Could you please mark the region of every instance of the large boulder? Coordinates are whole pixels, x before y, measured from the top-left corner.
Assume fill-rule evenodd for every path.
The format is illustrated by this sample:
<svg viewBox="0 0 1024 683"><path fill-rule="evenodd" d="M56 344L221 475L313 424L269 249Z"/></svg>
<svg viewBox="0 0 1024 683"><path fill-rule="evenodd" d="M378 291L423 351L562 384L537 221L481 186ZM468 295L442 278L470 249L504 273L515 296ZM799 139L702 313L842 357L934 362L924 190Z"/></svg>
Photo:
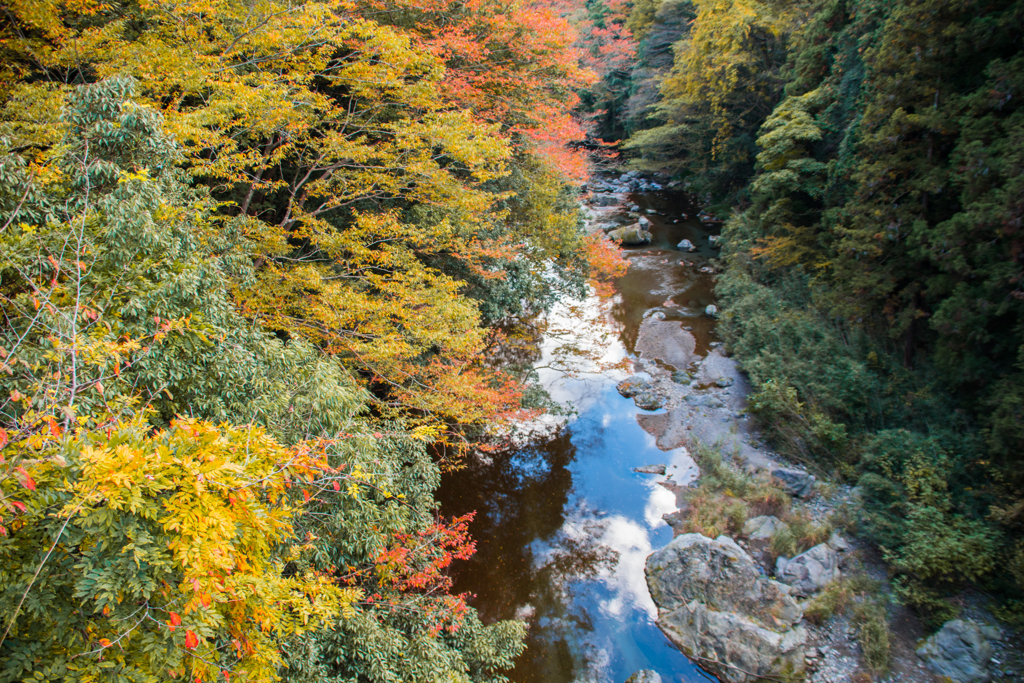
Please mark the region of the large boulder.
<svg viewBox="0 0 1024 683"><path fill-rule="evenodd" d="M646 574L651 595L659 609L658 625L671 641L687 655L728 683L750 683L760 677L776 675L783 671L800 672L804 666L806 632L798 623L802 617L802 611L786 586L763 576L752 558L731 539L723 536L713 540L699 534L682 534L647 559Z"/></svg>
<svg viewBox="0 0 1024 683"><path fill-rule="evenodd" d="M947 621L940 630L925 640L917 649L917 654L932 671L957 683L986 683L991 677L988 671L988 665L994 651L989 640L999 640L1001 635L998 629L980 624L972 620L957 620Z"/></svg>
<svg viewBox="0 0 1024 683"><path fill-rule="evenodd" d="M783 557L779 557L776 562L776 579L781 582L792 587L795 594L806 596L821 590L829 583L840 578L839 560L836 551L824 543L816 546L804 552L789 560Z"/></svg>
<svg viewBox="0 0 1024 683"><path fill-rule="evenodd" d="M809 496L813 493L816 478L808 473L804 471L786 468L776 468L771 473L772 478L790 495L803 498Z"/></svg>
<svg viewBox="0 0 1024 683"><path fill-rule="evenodd" d="M638 224L634 224L615 229L608 233L609 237L619 242L624 245L636 245L649 244L653 239L651 233L644 229Z"/></svg>
<svg viewBox="0 0 1024 683"><path fill-rule="evenodd" d="M646 361L659 360L675 369L684 369L689 367L694 360L696 348L696 340L692 333L684 330L679 320L663 320L650 315L641 321L634 350Z"/></svg>
<svg viewBox="0 0 1024 683"><path fill-rule="evenodd" d="M695 245L687 239L682 239L677 245L677 249L684 250L690 252L696 251Z"/></svg>

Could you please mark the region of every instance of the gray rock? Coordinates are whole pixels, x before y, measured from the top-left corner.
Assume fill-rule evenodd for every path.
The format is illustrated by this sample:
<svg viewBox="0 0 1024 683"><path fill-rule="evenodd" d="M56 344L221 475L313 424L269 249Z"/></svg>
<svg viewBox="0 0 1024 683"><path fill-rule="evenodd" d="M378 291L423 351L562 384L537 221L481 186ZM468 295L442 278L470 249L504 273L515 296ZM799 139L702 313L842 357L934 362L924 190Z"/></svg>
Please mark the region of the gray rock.
<svg viewBox="0 0 1024 683"><path fill-rule="evenodd" d="M642 228L647 229L651 226L651 222L647 217L642 216L639 217L637 222Z"/></svg>
<svg viewBox="0 0 1024 683"><path fill-rule="evenodd" d="M622 199L621 197L614 194L595 194L591 200L592 205L600 207L616 206L621 203Z"/></svg>
<svg viewBox="0 0 1024 683"><path fill-rule="evenodd" d="M627 679L625 683L662 683L663 679L657 672L649 669L645 669L636 672Z"/></svg>
<svg viewBox="0 0 1024 683"><path fill-rule="evenodd" d="M838 552L844 552L848 551L850 547L848 542L841 536L837 532L833 532L828 542L829 547Z"/></svg>
<svg viewBox="0 0 1024 683"><path fill-rule="evenodd" d="M620 394L626 398L630 398L651 389L650 381L645 378L638 375L634 375L624 380L617 385L617 389Z"/></svg>
<svg viewBox="0 0 1024 683"><path fill-rule="evenodd" d="M696 394L692 393L684 396L684 401L695 406L708 406L712 398L706 394ZM691 386L697 382L695 381Z"/></svg>
<svg viewBox="0 0 1024 683"><path fill-rule="evenodd" d="M666 465L662 464L653 464L634 468L633 472L648 474L664 475L666 471Z"/></svg>
<svg viewBox="0 0 1024 683"><path fill-rule="evenodd" d="M743 534L752 540L769 540L776 531L782 528L788 528L786 524L774 516L760 516L747 520L742 529Z"/></svg>
<svg viewBox="0 0 1024 683"><path fill-rule="evenodd" d="M662 398L652 391L648 390L634 396L634 402L636 406L644 410L656 410L661 408L665 404Z"/></svg>
<svg viewBox="0 0 1024 683"><path fill-rule="evenodd" d="M698 534L682 534L647 559L646 574L651 595L659 609L658 625L671 641L685 653L727 683L748 683L758 677L776 675L788 667L796 674L804 668L806 632L798 623L803 613L786 586L761 575L753 559L730 538L722 536L713 540Z"/></svg>
<svg viewBox="0 0 1024 683"><path fill-rule="evenodd" d="M634 203L629 205L628 210L632 212L639 212L640 208L640 206Z"/></svg>
<svg viewBox="0 0 1024 683"><path fill-rule="evenodd" d="M782 486L784 490L791 495L803 498L812 494L814 487L815 477L803 471L786 468L777 468L772 471L771 475L774 480Z"/></svg>
<svg viewBox="0 0 1024 683"><path fill-rule="evenodd" d="M720 237L716 235L712 235L708 237L709 245L713 248L720 248L721 244L720 243Z"/></svg>
<svg viewBox="0 0 1024 683"><path fill-rule="evenodd" d="M677 248L691 252L696 251L696 247L687 239L683 239L677 244Z"/></svg>
<svg viewBox="0 0 1024 683"><path fill-rule="evenodd" d="M678 384L687 384L691 381L692 377L687 371L679 370L672 373L671 377L672 381Z"/></svg>
<svg viewBox="0 0 1024 683"><path fill-rule="evenodd" d="M998 629L983 625L970 619L958 620L947 621L939 631L925 640L916 651L918 655L930 669L940 676L944 676L958 683L988 682L991 678L988 667L993 651L990 641L1000 639L1001 635Z"/></svg>
<svg viewBox="0 0 1024 683"><path fill-rule="evenodd" d="M652 241L652 237L651 233L644 229L638 224L634 224L616 229L608 233L609 237L619 242L624 245L636 245L647 244Z"/></svg>
<svg viewBox="0 0 1024 683"><path fill-rule="evenodd" d="M704 313L705 315L712 318L716 318L718 315L718 308L714 304L710 304L705 308Z"/></svg>
<svg viewBox="0 0 1024 683"><path fill-rule="evenodd" d="M734 384L733 378L724 376L716 379L715 381L715 385L721 388L726 388ZM714 342L710 345L712 349L713 348L717 348L720 344L720 342Z"/></svg>
<svg viewBox="0 0 1024 683"><path fill-rule="evenodd" d="M839 578L840 574L838 555L826 544L820 544L789 560L783 557L778 558L776 564L776 579L781 582L792 587L795 594L806 596L821 590L829 583Z"/></svg>

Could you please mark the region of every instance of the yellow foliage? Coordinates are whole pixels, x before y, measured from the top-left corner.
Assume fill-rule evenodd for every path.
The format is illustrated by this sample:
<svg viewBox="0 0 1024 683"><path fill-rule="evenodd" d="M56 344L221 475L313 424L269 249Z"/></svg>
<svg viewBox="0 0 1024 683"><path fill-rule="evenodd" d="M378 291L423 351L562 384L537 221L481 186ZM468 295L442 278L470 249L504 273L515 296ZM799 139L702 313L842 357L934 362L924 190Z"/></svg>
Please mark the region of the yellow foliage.
<svg viewBox="0 0 1024 683"><path fill-rule="evenodd" d="M312 457L313 448L283 448L259 429L219 426L188 419L178 420L168 429L150 435L142 419L104 432L79 430L58 446L62 458L24 460L33 488L20 494L28 506L4 556L47 537L51 514L63 530L43 563L50 569L24 591L38 601L74 588L77 599L72 620L49 634L40 615L18 621L11 614L12 637L40 641L38 656L84 680L97 675L112 662L137 675L160 677L176 669L196 680L213 680L224 670L245 680L276 680L281 638L329 625L341 615L351 614L361 591L336 586L329 576L310 571L285 572L285 561L300 559L304 546L295 545L292 521L301 504L291 502L290 488L315 476L322 464ZM84 643L75 633L88 633Z"/></svg>

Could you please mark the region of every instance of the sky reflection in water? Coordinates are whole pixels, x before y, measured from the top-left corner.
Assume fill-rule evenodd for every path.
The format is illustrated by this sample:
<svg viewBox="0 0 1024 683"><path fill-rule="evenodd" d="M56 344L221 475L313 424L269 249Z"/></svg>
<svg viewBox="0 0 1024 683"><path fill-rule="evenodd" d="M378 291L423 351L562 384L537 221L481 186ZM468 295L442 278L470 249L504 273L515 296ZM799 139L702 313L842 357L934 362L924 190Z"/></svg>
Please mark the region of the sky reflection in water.
<svg viewBox="0 0 1024 683"><path fill-rule="evenodd" d="M552 369L540 370L541 379L554 400L577 411L569 420L546 417L534 426L534 436L514 452L472 462L465 470L446 476L440 494L445 514L479 511L471 530L478 542L477 556L457 569L455 591L468 591L485 621L520 616L531 621L528 649L510 676L516 682L569 683L575 681L623 681L637 669L654 668L666 682L708 681L655 627L656 609L648 593L643 570L647 555L671 540L671 531L660 516L675 509L675 496L655 481L662 478L632 472L633 467L664 462L677 483L690 480L697 471L685 450L663 452L637 422L638 408L618 394L614 385L627 374L620 370L587 374L597 366L594 360L570 360L558 366L574 365L580 371L573 377ZM627 353L610 321L604 351L598 362L612 364ZM546 367L559 358L559 341L546 339L538 366ZM593 299L587 317L608 321ZM589 325L590 337L599 338L601 330ZM579 321L562 320L573 327Z"/></svg>

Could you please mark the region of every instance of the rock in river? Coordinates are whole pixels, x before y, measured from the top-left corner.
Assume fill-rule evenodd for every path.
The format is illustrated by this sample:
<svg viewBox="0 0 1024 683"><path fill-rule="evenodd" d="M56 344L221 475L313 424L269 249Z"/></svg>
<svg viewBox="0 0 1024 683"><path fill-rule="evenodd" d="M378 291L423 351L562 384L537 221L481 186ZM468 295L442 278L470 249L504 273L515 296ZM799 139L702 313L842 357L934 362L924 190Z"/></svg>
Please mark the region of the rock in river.
<svg viewBox="0 0 1024 683"><path fill-rule="evenodd" d="M676 368L686 368L690 366L695 354L696 341L693 335L682 329L680 321L661 320L649 315L641 322L635 347L638 354L645 360L657 359Z"/></svg>
<svg viewBox="0 0 1024 683"><path fill-rule="evenodd" d="M666 464L653 464L634 468L633 472L648 474L664 475L666 471Z"/></svg>
<svg viewBox="0 0 1024 683"><path fill-rule="evenodd" d="M678 243L677 248L683 250L691 252L696 251L696 247L688 239L684 239Z"/></svg>
<svg viewBox="0 0 1024 683"><path fill-rule="evenodd" d="M999 640L1001 635L998 629L980 624L970 619L962 620L958 619L946 622L939 631L925 640L916 652L932 671L957 683L988 682L991 677L987 669L994 650L989 640Z"/></svg>
<svg viewBox="0 0 1024 683"><path fill-rule="evenodd" d="M721 536L714 540L692 533L678 536L664 548L648 557L645 570L651 595L659 609L658 626L677 647L726 683L751 683L759 677L776 675L786 669L796 673L804 669L806 632L799 622L803 614L787 587L761 575L753 559L730 538Z"/></svg>
<svg viewBox="0 0 1024 683"><path fill-rule="evenodd" d="M636 672L629 677L626 681L626 683L663 683L663 678L656 672L649 669L645 669Z"/></svg>
<svg viewBox="0 0 1024 683"><path fill-rule="evenodd" d="M664 404L663 399L653 391L647 390L649 391L644 391L634 396L634 403L640 408L644 410L659 410Z"/></svg>
<svg viewBox="0 0 1024 683"><path fill-rule="evenodd" d="M595 206L602 207L615 206L619 204L623 201L623 197L612 194L596 194L591 198L591 203Z"/></svg>
<svg viewBox="0 0 1024 683"><path fill-rule="evenodd" d="M648 244L652 241L652 237L651 233L643 229L638 223L620 228L619 228L608 233L609 237L620 242L624 245L637 245Z"/></svg>
<svg viewBox="0 0 1024 683"><path fill-rule="evenodd" d="M617 390L623 397L630 398L651 389L649 380L639 375L634 375L622 381L617 385Z"/></svg>

